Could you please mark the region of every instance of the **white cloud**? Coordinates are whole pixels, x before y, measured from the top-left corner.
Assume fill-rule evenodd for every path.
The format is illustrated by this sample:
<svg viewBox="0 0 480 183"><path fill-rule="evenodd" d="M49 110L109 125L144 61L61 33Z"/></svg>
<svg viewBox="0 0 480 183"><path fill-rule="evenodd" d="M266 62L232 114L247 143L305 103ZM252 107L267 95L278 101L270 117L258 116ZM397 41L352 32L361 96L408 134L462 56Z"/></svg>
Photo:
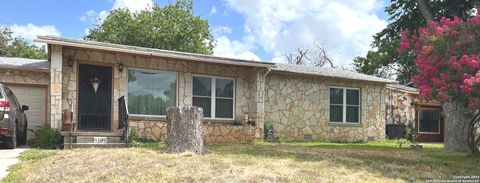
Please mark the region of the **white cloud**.
<svg viewBox="0 0 480 183"><path fill-rule="evenodd" d="M217 12L217 10L215 6L212 6L210 13L210 15L216 14Z"/></svg>
<svg viewBox="0 0 480 183"><path fill-rule="evenodd" d="M12 24L14 25L8 26L12 31L14 37L20 36L21 37L30 42L31 42L39 35L50 35L59 36L62 34L61 33L55 26L51 25L44 25L40 26L30 23L29 23L25 25ZM33 44L40 45L44 45L40 43L35 43Z"/></svg>
<svg viewBox="0 0 480 183"><path fill-rule="evenodd" d="M227 26L214 26L216 27L212 27L212 34L214 35L218 35L216 36L227 34L231 34L232 30L233 29Z"/></svg>
<svg viewBox="0 0 480 183"><path fill-rule="evenodd" d="M103 10L98 13L97 12L93 10L89 10L82 15L79 19L80 21L95 24L101 23L102 21L106 19L109 14L111 10L120 9L127 9L132 12L136 13L142 10L153 8L154 4L152 0L115 0L113 5L110 11L108 10ZM88 34L89 30L88 27L85 31L85 34Z"/></svg>
<svg viewBox="0 0 480 183"><path fill-rule="evenodd" d="M231 58L243 59L248 60L260 61L260 59L256 54L250 51L254 49L253 44L253 37L245 37L241 40L240 41L236 40L230 40L227 36L223 35L219 35L221 36L216 36L217 44L217 45L214 49L214 55L219 56Z"/></svg>
<svg viewBox="0 0 480 183"><path fill-rule="evenodd" d="M97 13L93 10L88 10L88 11L84 13L80 18L79 16L79 20L83 22L94 23L96 23L97 19Z"/></svg>
<svg viewBox="0 0 480 183"><path fill-rule="evenodd" d="M306 45L310 45L315 41L320 41L328 48L337 65L345 65L351 63L354 57L366 54L370 47L373 35L383 29L387 24L385 20L382 20L374 13L382 8L383 4L380 0L366 0L362 1L350 0L331 1L327 0L303 1L296 0L286 1L279 1L259 0L255 1L233 0L226 0L226 6L243 16L245 20L245 29L255 39L254 43L267 52L273 54L277 61L281 60L281 56L293 51L298 47L303 47Z"/></svg>

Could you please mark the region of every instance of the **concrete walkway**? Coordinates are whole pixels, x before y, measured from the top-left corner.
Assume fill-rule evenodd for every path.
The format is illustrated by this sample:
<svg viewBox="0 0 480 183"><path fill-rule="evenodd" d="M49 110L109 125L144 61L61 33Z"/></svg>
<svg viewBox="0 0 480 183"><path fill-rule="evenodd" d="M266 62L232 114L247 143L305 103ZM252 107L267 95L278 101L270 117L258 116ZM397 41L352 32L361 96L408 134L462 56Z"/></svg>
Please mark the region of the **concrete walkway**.
<svg viewBox="0 0 480 183"><path fill-rule="evenodd" d="M0 149L0 180L4 178L4 177L8 175L7 168L8 170L8 167L16 163L18 163L18 157L20 153L28 149L27 148L26 146L20 146L22 147L18 147L15 149Z"/></svg>

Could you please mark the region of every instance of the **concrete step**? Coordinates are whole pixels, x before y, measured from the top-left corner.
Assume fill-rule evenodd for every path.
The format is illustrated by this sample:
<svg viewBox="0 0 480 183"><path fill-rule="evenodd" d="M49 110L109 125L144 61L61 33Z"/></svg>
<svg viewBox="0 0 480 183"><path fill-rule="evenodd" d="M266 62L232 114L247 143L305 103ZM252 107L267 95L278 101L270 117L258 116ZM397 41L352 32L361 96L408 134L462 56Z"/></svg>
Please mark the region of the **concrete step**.
<svg viewBox="0 0 480 183"><path fill-rule="evenodd" d="M103 144L93 143L72 143L70 146L70 143L64 143L64 149L77 148L124 148L129 147L129 145L124 143L107 143Z"/></svg>
<svg viewBox="0 0 480 183"><path fill-rule="evenodd" d="M95 143L96 138L98 142L102 141L102 143L105 138L106 142L107 143L120 143L120 137L112 136L99 137L93 136L77 136L76 139L76 143Z"/></svg>

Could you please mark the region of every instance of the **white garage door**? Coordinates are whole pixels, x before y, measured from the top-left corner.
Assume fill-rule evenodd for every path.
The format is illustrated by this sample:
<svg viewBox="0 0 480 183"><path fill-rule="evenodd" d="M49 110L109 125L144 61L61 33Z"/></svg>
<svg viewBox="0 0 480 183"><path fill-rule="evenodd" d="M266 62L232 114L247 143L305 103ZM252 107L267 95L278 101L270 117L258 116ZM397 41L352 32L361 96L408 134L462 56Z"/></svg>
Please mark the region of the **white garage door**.
<svg viewBox="0 0 480 183"><path fill-rule="evenodd" d="M46 88L38 87L16 86L7 86L12 90L19 101L20 105L25 105L29 106L29 110L26 112L28 123L28 131L27 138L30 139L34 137L32 130L36 130L40 128L45 122L46 112Z"/></svg>

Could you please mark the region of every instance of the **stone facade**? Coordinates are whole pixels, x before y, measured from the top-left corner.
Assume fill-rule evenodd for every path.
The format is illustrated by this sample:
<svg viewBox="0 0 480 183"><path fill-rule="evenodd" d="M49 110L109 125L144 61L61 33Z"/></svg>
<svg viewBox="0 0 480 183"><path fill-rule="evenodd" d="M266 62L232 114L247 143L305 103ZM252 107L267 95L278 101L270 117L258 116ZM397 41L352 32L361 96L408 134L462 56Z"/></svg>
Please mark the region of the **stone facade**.
<svg viewBox="0 0 480 183"><path fill-rule="evenodd" d="M209 123L204 124L204 137L207 143L246 143L254 141L256 139L260 139L261 137L260 129L253 126L244 125L242 126L229 124ZM130 120L131 131L133 131L137 136L141 138L145 138L158 141L166 141L167 133L166 126L165 122L152 121L140 120Z"/></svg>
<svg viewBox="0 0 480 183"><path fill-rule="evenodd" d="M274 131L274 136L288 140L311 140L324 141L355 142L371 140L381 140L385 138L385 102L385 96L386 86L382 83L364 82L353 80L346 80L288 74L277 73L273 73L267 76L265 89L266 93L265 108L265 120L269 120L273 121ZM329 122L329 88L330 86L359 88L361 97L360 108L360 124L334 124Z"/></svg>
<svg viewBox="0 0 480 183"><path fill-rule="evenodd" d="M407 125L415 123L415 109L414 100L418 98L418 94L415 94L398 90L391 89L387 89L386 108L386 120L387 124L402 124Z"/></svg>
<svg viewBox="0 0 480 183"><path fill-rule="evenodd" d="M177 104L181 106L192 105L192 79L194 74L228 77L235 78L235 120L219 120L205 119L205 133L207 142L220 143L243 143L262 138L263 121L268 120L274 121L275 136L288 140L306 140L353 142L373 140L381 140L385 138L385 108L386 87L385 83L371 82L365 82L356 80L340 79L284 73L279 71L273 71L267 75L267 69L255 67L218 64L165 58L161 57L138 55L87 49L64 47L56 48L52 47L52 65L50 82L52 93L51 99L52 119L52 127L57 127L61 122L61 114L66 110L75 110L77 104L78 64L89 64L107 66L111 66L113 71L112 132L118 128L118 109L117 98L125 96L128 103L128 68L135 68L176 72L178 77L177 96ZM360 124L334 124L329 122L329 86L352 87L360 89L361 102L360 107ZM163 141L166 136L165 117L151 117L131 114L130 123L131 128L139 137ZM236 125L243 122L246 115L256 121L256 126ZM68 66L68 61L71 57L75 62L72 67ZM124 66L123 72L118 69L119 63ZM77 115L73 116L73 123L77 122ZM60 84L60 89L56 88Z"/></svg>
<svg viewBox="0 0 480 183"><path fill-rule="evenodd" d="M75 109L77 102L77 90L78 64L88 64L108 66L112 66L113 76L113 116L112 131L118 128L118 104L116 99L124 95L128 103L128 69L131 68L170 71L178 73L178 82L177 91L178 99L177 104L180 106L192 105L192 79L194 74L228 77L235 78L235 120L222 121L205 119L206 123L216 124L206 129L208 130L218 128L213 126L225 126L223 132L229 131L237 133L236 130L241 129L240 135L233 134L229 135L223 134L217 135L207 138L217 142L231 142L231 135L238 137L238 142L250 141L261 134L251 133L255 128L243 126L234 126L233 123L238 124L243 122L246 115L263 123L263 111L258 109L263 109L263 103L258 102L257 96L263 94L263 85L257 83L257 77L262 77L265 70L252 68L253 67L213 64L191 61L169 59L161 57L146 56L89 50L67 48L65 46L62 51L63 55L63 61L60 68L63 68L61 74L57 73L53 73L55 69L52 68L52 77L55 76L50 83L62 82L61 97L61 107L62 111ZM132 118L141 121L130 120L132 125L138 131L140 136L159 140L163 140L161 130L151 130L154 129L163 128L165 122L164 118L154 118L131 114ZM68 60L71 56L76 62L72 67L68 67ZM119 63L125 67L121 73L118 68ZM77 117L75 114L72 122L77 123ZM57 101L55 100L52 95L52 101ZM246 134L251 134L247 138ZM207 133L212 135L215 133ZM56 105L51 109L56 108Z"/></svg>

